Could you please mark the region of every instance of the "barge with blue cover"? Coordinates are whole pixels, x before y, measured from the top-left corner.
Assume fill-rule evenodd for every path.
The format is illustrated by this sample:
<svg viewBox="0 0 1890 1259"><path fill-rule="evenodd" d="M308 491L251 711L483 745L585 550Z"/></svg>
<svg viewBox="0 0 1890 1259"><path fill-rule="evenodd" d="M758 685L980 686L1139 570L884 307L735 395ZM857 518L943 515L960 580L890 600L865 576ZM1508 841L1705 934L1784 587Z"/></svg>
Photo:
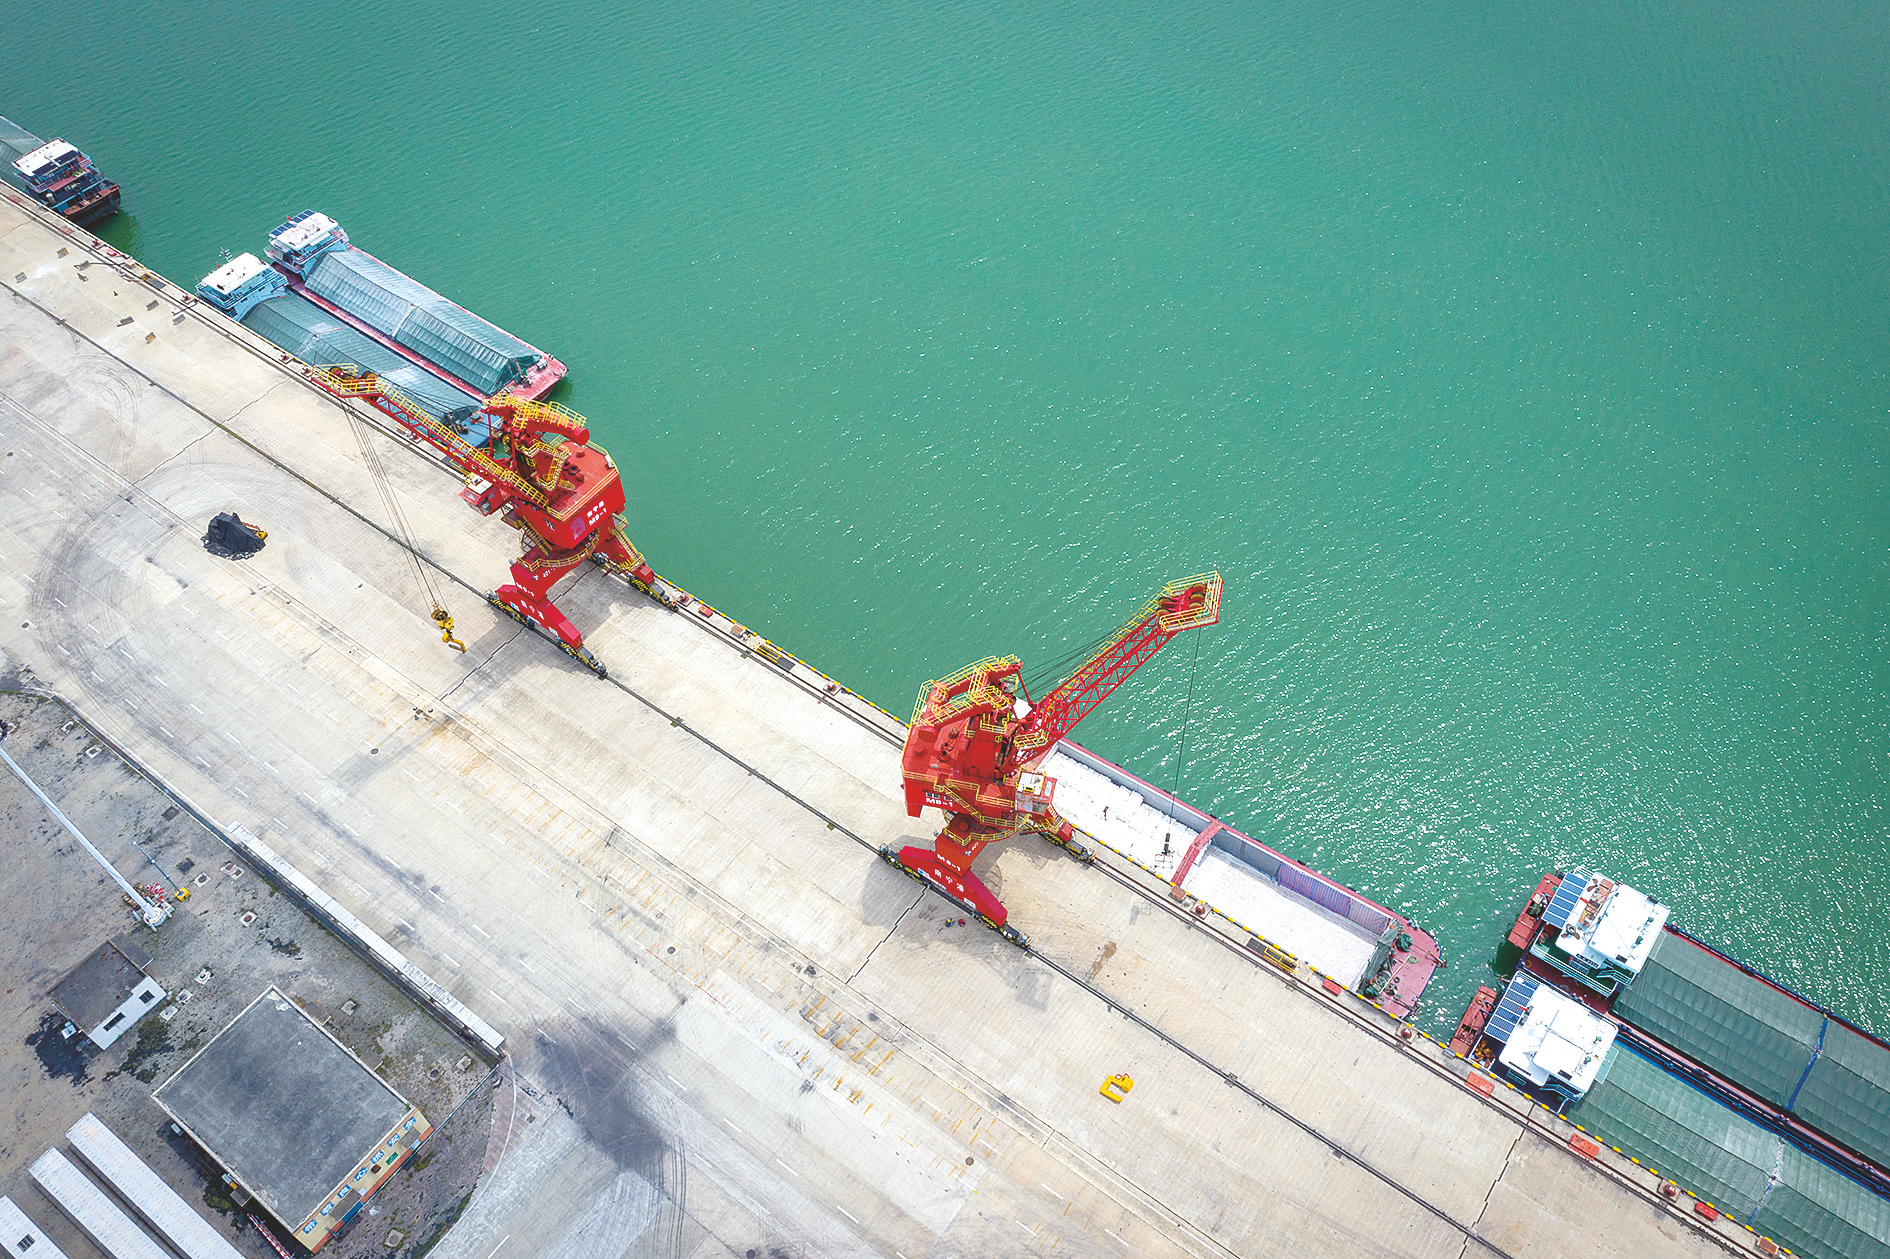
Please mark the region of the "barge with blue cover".
<svg viewBox="0 0 1890 1259"><path fill-rule="evenodd" d="M1846 1259L1890 1254L1890 1043L1672 925L1668 907L1606 875L1575 869L1546 876L1531 895L1508 938L1519 960L1502 988L1481 987L1450 1045L1453 1050L1516 1085L1605 1143L1658 1171L1695 1196L1700 1213L1723 1213L1801 1255Z"/></svg>
<svg viewBox="0 0 1890 1259"><path fill-rule="evenodd" d="M455 387L482 399L507 394L534 401L543 399L566 374L564 363L469 311L353 244L344 229L330 216L311 210L293 216L270 233L266 254L271 263L287 279L288 289L392 352L429 371Z"/></svg>
<svg viewBox="0 0 1890 1259"><path fill-rule="evenodd" d="M204 301L284 351L285 356L309 365L350 364L388 381L431 418L483 447L487 440L480 413L486 398L450 381L366 334L339 316L291 291L287 276L247 252L229 260L199 281L197 293Z"/></svg>
<svg viewBox="0 0 1890 1259"><path fill-rule="evenodd" d="M76 225L89 225L116 213L120 207L121 191L118 185L104 178L86 154L62 138L46 141L5 118L0 118L0 177Z"/></svg>

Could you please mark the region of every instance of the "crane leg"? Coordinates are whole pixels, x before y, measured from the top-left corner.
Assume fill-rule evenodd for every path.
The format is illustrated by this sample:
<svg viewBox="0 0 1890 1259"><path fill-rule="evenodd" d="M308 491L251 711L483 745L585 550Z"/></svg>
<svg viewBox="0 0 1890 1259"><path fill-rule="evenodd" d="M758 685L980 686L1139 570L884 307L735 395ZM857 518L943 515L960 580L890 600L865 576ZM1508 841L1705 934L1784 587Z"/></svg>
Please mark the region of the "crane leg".
<svg viewBox="0 0 1890 1259"><path fill-rule="evenodd" d="M564 652L603 678L608 676L604 667L584 645L583 636L549 598L549 590L565 574L582 562L588 552L582 549L548 555L534 544L512 566L513 582L501 587L487 600L520 623L540 627L555 638Z"/></svg>
<svg viewBox="0 0 1890 1259"><path fill-rule="evenodd" d="M599 531L592 558L607 570L625 575L636 585L647 593L655 593L656 575L624 532L621 523L613 517L606 527Z"/></svg>
<svg viewBox="0 0 1890 1259"><path fill-rule="evenodd" d="M936 835L932 850L909 845L895 852L889 846L880 850L883 857L916 879L930 885L948 898L974 913L987 925L1020 946L1027 944L1027 937L1007 925L1008 911L990 890L970 869L973 860L988 844L1007 836L993 832L988 838L971 833L961 840L950 825Z"/></svg>

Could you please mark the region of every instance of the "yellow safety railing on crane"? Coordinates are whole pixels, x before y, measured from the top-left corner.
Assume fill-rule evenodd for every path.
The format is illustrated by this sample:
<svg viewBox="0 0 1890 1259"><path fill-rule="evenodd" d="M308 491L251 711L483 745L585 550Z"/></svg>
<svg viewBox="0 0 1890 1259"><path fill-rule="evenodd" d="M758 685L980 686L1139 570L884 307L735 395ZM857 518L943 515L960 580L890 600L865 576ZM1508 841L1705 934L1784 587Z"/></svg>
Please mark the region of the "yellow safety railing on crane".
<svg viewBox="0 0 1890 1259"><path fill-rule="evenodd" d="M520 416L555 423L561 423L578 428L588 428L588 422L585 417L558 403L540 400L530 400L507 394L494 397L493 402L514 407Z"/></svg>
<svg viewBox="0 0 1890 1259"><path fill-rule="evenodd" d="M321 387L340 396L358 398L379 394L431 435L436 445L451 452L464 466L462 470L502 485L541 508L549 508L549 500L536 486L441 424L392 384L352 364L333 364L311 367L311 378Z"/></svg>
<svg viewBox="0 0 1890 1259"><path fill-rule="evenodd" d="M945 678L925 683L920 689L910 724L917 725L923 720L939 725L959 714L979 706L1006 707L1012 698L995 685L989 683L968 688L963 694L952 697L934 706L933 697L943 691L948 691L962 683L1005 667L1017 667L1020 662L1016 656L983 658Z"/></svg>

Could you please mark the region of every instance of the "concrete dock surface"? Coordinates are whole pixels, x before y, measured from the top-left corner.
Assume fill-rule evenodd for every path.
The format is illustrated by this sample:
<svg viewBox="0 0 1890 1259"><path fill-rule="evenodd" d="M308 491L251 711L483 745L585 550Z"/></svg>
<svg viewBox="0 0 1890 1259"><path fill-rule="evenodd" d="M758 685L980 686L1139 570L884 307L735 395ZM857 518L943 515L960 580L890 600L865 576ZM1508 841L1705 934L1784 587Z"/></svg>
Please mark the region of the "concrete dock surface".
<svg viewBox="0 0 1890 1259"><path fill-rule="evenodd" d="M212 819L259 835L507 1036L511 1058L481 1187L434 1255L486 1259L538 1256L1623 1256L1718 1254L1749 1245L1739 1230L1708 1231L1623 1162L1582 1160L1564 1147L1568 1129L1504 1093L1482 1099L1427 1046L1407 1047L1364 1005L1314 997L1130 885L1032 838L1000 846L985 875L1041 956L1017 950L875 858L867 845L927 842L934 822L904 816L893 724L853 700L808 687L691 611L674 611L591 568L555 594L612 675L603 682L483 602L517 552L517 534L463 505L452 472L356 421L248 335L142 270L8 202L0 209L0 648ZM421 550L445 571L464 656L441 646L406 555L391 535L357 442L378 442ZM267 549L241 564L209 556L198 540L210 516L230 509L269 530ZM1097 1092L1115 1071L1136 1080L1121 1106ZM628 483L701 511L673 488Z"/></svg>

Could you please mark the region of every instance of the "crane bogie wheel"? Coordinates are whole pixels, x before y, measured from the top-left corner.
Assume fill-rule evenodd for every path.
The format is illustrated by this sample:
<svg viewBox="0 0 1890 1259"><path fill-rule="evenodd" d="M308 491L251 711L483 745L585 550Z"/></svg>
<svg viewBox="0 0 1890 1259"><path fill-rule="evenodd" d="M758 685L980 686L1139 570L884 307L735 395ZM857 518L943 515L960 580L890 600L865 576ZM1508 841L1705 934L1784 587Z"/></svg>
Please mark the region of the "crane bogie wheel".
<svg viewBox="0 0 1890 1259"><path fill-rule="evenodd" d="M530 626L531 622L527 617L500 598L495 594L486 594L487 602L507 615L520 624Z"/></svg>
<svg viewBox="0 0 1890 1259"><path fill-rule="evenodd" d="M607 679L608 675L604 666L588 649L580 647L573 647L561 641L559 645L564 652L588 668L601 679Z"/></svg>

